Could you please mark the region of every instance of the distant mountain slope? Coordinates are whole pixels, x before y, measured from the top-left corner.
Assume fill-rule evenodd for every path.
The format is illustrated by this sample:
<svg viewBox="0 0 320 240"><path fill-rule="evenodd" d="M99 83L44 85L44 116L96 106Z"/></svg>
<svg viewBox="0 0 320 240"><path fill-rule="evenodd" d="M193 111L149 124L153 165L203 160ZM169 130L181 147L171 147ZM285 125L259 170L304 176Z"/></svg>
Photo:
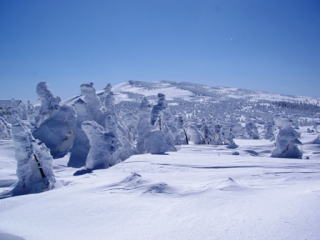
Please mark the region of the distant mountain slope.
<svg viewBox="0 0 320 240"><path fill-rule="evenodd" d="M239 99L255 102L260 101L277 101L296 102L320 105L320 99L318 98L298 96L293 96L278 94L274 94L261 91L256 91L244 89L225 87L215 87L199 84L184 82L163 81L153 82L131 81L133 80L113 86L113 90L117 96L118 101L127 100L132 100L144 96L156 96L156 94L160 92L165 94L168 100L172 101L176 99L188 101L221 101Z"/></svg>
<svg viewBox="0 0 320 240"><path fill-rule="evenodd" d="M130 115L134 117L138 112L141 99L146 96L153 105L157 100L157 94L161 93L165 94L172 113L174 116L180 115L190 122L197 122L203 119L223 125L249 121L253 121L257 123L264 123L270 121L276 117L285 117L297 121L304 121L303 125L311 123L308 121L314 121L320 117L320 98L297 96L291 96L244 89L225 87L214 87L201 84L182 82L163 81L155 82L150 82L134 81L133 80L116 85L112 88L115 96L115 102L118 106L116 110L118 114L126 119ZM71 104L81 97L77 96L64 102L66 104ZM103 91L97 91L98 96L102 97Z"/></svg>

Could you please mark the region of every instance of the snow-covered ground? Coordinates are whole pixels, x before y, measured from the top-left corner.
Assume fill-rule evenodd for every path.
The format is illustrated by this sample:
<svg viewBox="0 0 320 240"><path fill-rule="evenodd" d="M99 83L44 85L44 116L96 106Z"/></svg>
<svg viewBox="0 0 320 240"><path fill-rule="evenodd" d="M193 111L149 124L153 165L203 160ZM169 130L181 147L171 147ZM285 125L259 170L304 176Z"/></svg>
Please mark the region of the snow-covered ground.
<svg viewBox="0 0 320 240"><path fill-rule="evenodd" d="M240 149L230 150L222 146L194 145L182 146L178 152L161 155L136 155L111 168L80 176L72 176L76 169L66 167L66 157L55 161L55 171L60 187L43 193L0 199L0 240L14 239L37 240L62 240L66 239L89 240L161 239L207 240L219 239L298 240L304 239L313 240L320 240L320 145L303 144L304 153L311 159L281 159L269 157L274 144L264 140L237 140ZM0 191L7 190L15 180L15 164L12 141L0 141ZM307 142L315 136L303 135L303 142ZM236 150L241 155L233 155Z"/></svg>

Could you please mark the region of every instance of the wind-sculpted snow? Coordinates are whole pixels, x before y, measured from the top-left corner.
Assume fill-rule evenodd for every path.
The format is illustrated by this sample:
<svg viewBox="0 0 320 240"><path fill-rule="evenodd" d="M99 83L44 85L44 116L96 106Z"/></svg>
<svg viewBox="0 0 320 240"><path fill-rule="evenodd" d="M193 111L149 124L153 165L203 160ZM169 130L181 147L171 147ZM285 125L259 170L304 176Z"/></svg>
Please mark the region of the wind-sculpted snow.
<svg viewBox="0 0 320 240"><path fill-rule="evenodd" d="M127 193L146 195L160 194L165 195L172 197L184 197L192 195L204 193L207 189L203 188L199 189L191 189L193 188L183 189L184 190L171 186L164 182L152 182L152 180L144 178L143 176L139 174L134 172L120 181L106 186L100 187L97 189L98 191L109 192L113 194L117 193L118 194L129 194Z"/></svg>
<svg viewBox="0 0 320 240"><path fill-rule="evenodd" d="M53 191L12 198L0 199L0 228L2 232L13 234L29 240L55 240L79 239L79 240L108 238L116 240L125 239L140 240L142 236L147 239L190 239L194 240L229 239L289 240L296 239L318 240L320 233L318 226L320 218L318 209L320 196L320 169L319 164L320 154L315 153L320 145L310 143L318 134L307 132L305 127L301 127L301 141L308 159L292 159L270 158L270 152L273 148L273 144L270 140L235 139L238 149L239 155L232 155L234 151L225 145L181 145L179 151L160 155L146 154L134 155L109 169L102 169L80 176L72 176L74 169L66 167L67 157L55 160L53 164L58 181L68 182L68 186L57 188ZM15 162L14 157L8 153L10 141L2 141L0 145L0 179L10 179L11 172L4 172L3 167L6 162ZM252 157L248 150L254 151L259 154ZM108 227L98 223L108 223ZM78 226L87 226L80 230Z"/></svg>

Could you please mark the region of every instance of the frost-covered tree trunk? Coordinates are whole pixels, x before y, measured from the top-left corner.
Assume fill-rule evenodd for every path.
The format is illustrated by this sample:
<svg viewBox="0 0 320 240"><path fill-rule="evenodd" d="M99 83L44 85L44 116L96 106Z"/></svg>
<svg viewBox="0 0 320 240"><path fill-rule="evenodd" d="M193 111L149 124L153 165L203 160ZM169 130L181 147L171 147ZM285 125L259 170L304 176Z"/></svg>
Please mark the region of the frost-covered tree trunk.
<svg viewBox="0 0 320 240"><path fill-rule="evenodd" d="M52 168L52 158L50 154L49 150L44 144L40 143L34 139L29 129L25 125L20 122L16 122L12 127L12 132L15 145L15 155L17 163L17 172L18 182L12 191L12 195L18 195L32 193L36 193L51 189L54 185L55 179Z"/></svg>
<svg viewBox="0 0 320 240"><path fill-rule="evenodd" d="M0 139L7 140L11 139L11 126L7 121L6 122L4 118L0 117Z"/></svg>
<svg viewBox="0 0 320 240"><path fill-rule="evenodd" d="M103 127L94 121L86 121L82 123L82 128L86 135L89 140L90 147L86 162L86 168L91 170L98 169L107 168L117 163L118 162L114 155L118 147L119 143L115 136L111 133L106 133Z"/></svg>
<svg viewBox="0 0 320 240"><path fill-rule="evenodd" d="M298 148L298 144L302 144L299 140L300 134L296 131L290 126L286 126L282 128L281 128L276 138L276 147L273 151L271 156L273 157L284 158L302 158L302 153L300 149Z"/></svg>

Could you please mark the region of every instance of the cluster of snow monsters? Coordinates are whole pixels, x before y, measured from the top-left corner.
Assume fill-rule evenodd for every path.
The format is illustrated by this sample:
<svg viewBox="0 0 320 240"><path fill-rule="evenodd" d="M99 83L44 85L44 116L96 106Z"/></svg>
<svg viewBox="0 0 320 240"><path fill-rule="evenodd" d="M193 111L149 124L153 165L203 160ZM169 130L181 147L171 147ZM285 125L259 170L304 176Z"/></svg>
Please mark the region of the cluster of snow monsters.
<svg viewBox="0 0 320 240"><path fill-rule="evenodd" d="M23 109L24 113L18 112L7 117L0 117L0 139L7 139L14 138L17 163L18 182L11 194L20 194L40 192L52 188L55 183L54 175L52 169L52 159L64 157L69 154L68 167L82 168L84 172L110 167L126 159L132 155L145 153L160 154L170 151L176 151L175 145L193 144L225 145L229 148L237 148L233 138L257 139L262 138L277 141L271 157L296 158L302 158L302 153L299 147L299 133L292 127L293 123L279 124L273 119L267 119L264 125L264 130L259 132L257 127L260 123L250 116L243 122L232 121L232 117L224 124L218 124L207 118L203 118L199 121L192 121L181 112L172 111L166 100L165 95L160 92L157 96L156 102L153 106L145 96L136 107L116 104L110 83L105 87L103 92L97 94L92 82L80 85L81 95L68 102L63 103L59 97L55 97L48 88L46 83L42 82L37 85L36 91L42 104L35 107L29 103ZM318 143L319 137L313 142Z"/></svg>
<svg viewBox="0 0 320 240"><path fill-rule="evenodd" d="M170 131L163 120L162 114L166 108L164 95L159 94L159 103L153 107L152 111L147 109L149 105L144 98L141 104L141 120L136 127L137 136L130 136L126 122L120 119L115 109L114 96L109 83L99 97L92 83L80 85L81 96L70 105L65 105L61 104L59 98L54 98L44 83L39 83L37 91L41 100L41 106L33 132L34 137L44 142L51 152L53 158L60 158L71 152L68 166L73 167L84 167L90 170L109 167L117 163L126 159L133 154L142 153L162 153L175 150L173 138ZM156 124L163 121L163 129L157 129ZM161 104L163 105L160 110L156 110Z"/></svg>

